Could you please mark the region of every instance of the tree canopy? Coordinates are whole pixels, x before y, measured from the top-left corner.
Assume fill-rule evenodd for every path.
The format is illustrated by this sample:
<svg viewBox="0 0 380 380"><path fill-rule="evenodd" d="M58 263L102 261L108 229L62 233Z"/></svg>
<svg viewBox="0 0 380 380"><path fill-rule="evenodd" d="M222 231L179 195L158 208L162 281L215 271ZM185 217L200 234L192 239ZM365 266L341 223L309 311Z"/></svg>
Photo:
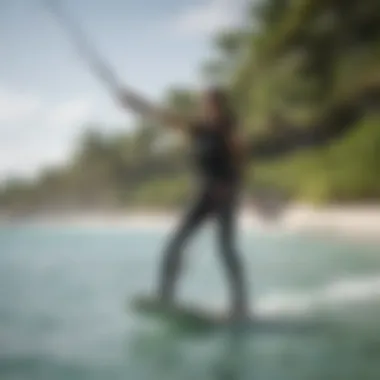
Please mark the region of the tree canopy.
<svg viewBox="0 0 380 380"><path fill-rule="evenodd" d="M287 156L265 162L252 161L248 173L248 187L252 189L263 184L285 191L292 199L310 202L345 202L378 200L380 196L380 130L379 126L380 76L380 2L373 0L260 0L252 3L247 11L251 20L235 30L224 31L215 37L216 55L201 66L202 73L211 81L217 81L226 85L237 110L242 126L253 141L263 135L286 135L288 126L293 130L305 130L319 125L326 132L348 123L354 125L345 136L328 144L297 151ZM189 170L186 157L186 145L181 137L151 121L139 119L133 132L102 135L96 126L89 126L77 145L77 149L66 166L54 168L44 168L36 180L8 180L0 191L0 209L12 215L26 215L30 213L101 208L175 207L182 204L189 196ZM171 88L163 97L162 104L184 114L190 114L196 111L198 96L193 89Z"/></svg>

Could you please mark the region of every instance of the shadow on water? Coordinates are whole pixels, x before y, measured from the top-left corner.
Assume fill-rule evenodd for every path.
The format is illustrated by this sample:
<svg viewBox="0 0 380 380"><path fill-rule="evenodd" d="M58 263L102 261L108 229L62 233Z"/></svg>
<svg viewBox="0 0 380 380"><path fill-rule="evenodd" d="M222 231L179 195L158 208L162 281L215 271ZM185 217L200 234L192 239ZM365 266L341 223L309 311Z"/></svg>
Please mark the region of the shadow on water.
<svg viewBox="0 0 380 380"><path fill-rule="evenodd" d="M242 334L237 333L208 335L204 337L194 337L175 334L165 330L160 332L156 331L135 332L129 344L130 354L133 363L138 366L135 370L139 371L139 375L146 374L140 378L175 379L199 379L220 380L245 379L250 372L247 364L252 365L252 358L247 357L248 350L246 346L248 342Z"/></svg>
<svg viewBox="0 0 380 380"><path fill-rule="evenodd" d="M130 357L140 378L173 379L226 380L265 379L302 379L306 378L321 379L334 378L334 368L326 366L327 362L332 360L332 353L323 336L307 335L298 336L285 334L246 334L242 332L226 332L194 337L187 335L174 334L170 331L159 331L154 329L150 331L135 331L129 345Z"/></svg>
<svg viewBox="0 0 380 380"><path fill-rule="evenodd" d="M190 334L180 334L169 329L161 329L156 326L150 328L142 328L135 330L128 340L128 357L133 368L132 372L138 379L185 379L214 380L279 379L283 380L310 379L332 380L341 379L369 379L378 380L380 373L379 359L380 355L380 344L370 343L370 340L363 340L361 333L340 328L320 334L290 334L278 331L249 333L227 331L200 336L194 336Z"/></svg>

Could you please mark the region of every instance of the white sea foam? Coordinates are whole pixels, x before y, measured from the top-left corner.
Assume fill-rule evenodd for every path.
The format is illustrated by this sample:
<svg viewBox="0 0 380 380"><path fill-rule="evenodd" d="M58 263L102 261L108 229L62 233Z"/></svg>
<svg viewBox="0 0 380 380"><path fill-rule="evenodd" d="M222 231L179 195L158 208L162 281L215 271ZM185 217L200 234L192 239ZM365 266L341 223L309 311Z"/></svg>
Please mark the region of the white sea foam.
<svg viewBox="0 0 380 380"><path fill-rule="evenodd" d="M255 307L257 313L265 315L275 315L280 314L295 315L311 313L317 308L323 307L334 308L338 308L345 305L371 301L378 299L380 302L380 275L369 277L339 279L313 290L309 292L284 292L265 295L259 298Z"/></svg>

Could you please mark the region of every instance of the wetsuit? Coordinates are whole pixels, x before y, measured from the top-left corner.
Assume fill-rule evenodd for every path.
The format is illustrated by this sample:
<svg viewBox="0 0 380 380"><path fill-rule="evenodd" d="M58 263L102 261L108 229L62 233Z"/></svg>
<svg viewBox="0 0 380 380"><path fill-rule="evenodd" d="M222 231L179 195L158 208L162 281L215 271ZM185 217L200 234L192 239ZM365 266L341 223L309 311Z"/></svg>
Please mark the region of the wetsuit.
<svg viewBox="0 0 380 380"><path fill-rule="evenodd" d="M228 142L228 136L233 130L234 124L228 124L211 128L201 124L193 126L191 135L192 143L192 153L199 184L199 193L195 200L174 233L165 250L161 274L160 295L166 301L172 301L176 280L179 273L184 245L188 239L208 217L214 217L219 227L219 235L220 253L228 275L232 297L232 305L235 311L243 311L246 307L246 298L243 274L241 265L235 245L236 210L238 202L240 186L240 179L239 170Z"/></svg>

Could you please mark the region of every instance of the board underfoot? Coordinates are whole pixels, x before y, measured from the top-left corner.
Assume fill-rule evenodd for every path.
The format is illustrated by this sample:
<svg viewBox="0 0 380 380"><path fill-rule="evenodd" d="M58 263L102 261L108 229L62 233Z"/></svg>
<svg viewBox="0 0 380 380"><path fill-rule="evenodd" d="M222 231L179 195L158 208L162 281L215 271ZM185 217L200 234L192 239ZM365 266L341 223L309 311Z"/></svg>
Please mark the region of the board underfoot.
<svg viewBox="0 0 380 380"><path fill-rule="evenodd" d="M157 319L171 326L186 330L188 329L195 330L209 331L233 326L246 329L251 329L255 331L286 332L311 332L319 329L322 327L321 323L307 319L303 319L286 317L268 317L256 316L252 314L240 321L231 319L228 314L221 311L209 310L196 306L180 304L164 304L157 298L146 296L140 296L132 299L132 308L135 312L148 317Z"/></svg>

